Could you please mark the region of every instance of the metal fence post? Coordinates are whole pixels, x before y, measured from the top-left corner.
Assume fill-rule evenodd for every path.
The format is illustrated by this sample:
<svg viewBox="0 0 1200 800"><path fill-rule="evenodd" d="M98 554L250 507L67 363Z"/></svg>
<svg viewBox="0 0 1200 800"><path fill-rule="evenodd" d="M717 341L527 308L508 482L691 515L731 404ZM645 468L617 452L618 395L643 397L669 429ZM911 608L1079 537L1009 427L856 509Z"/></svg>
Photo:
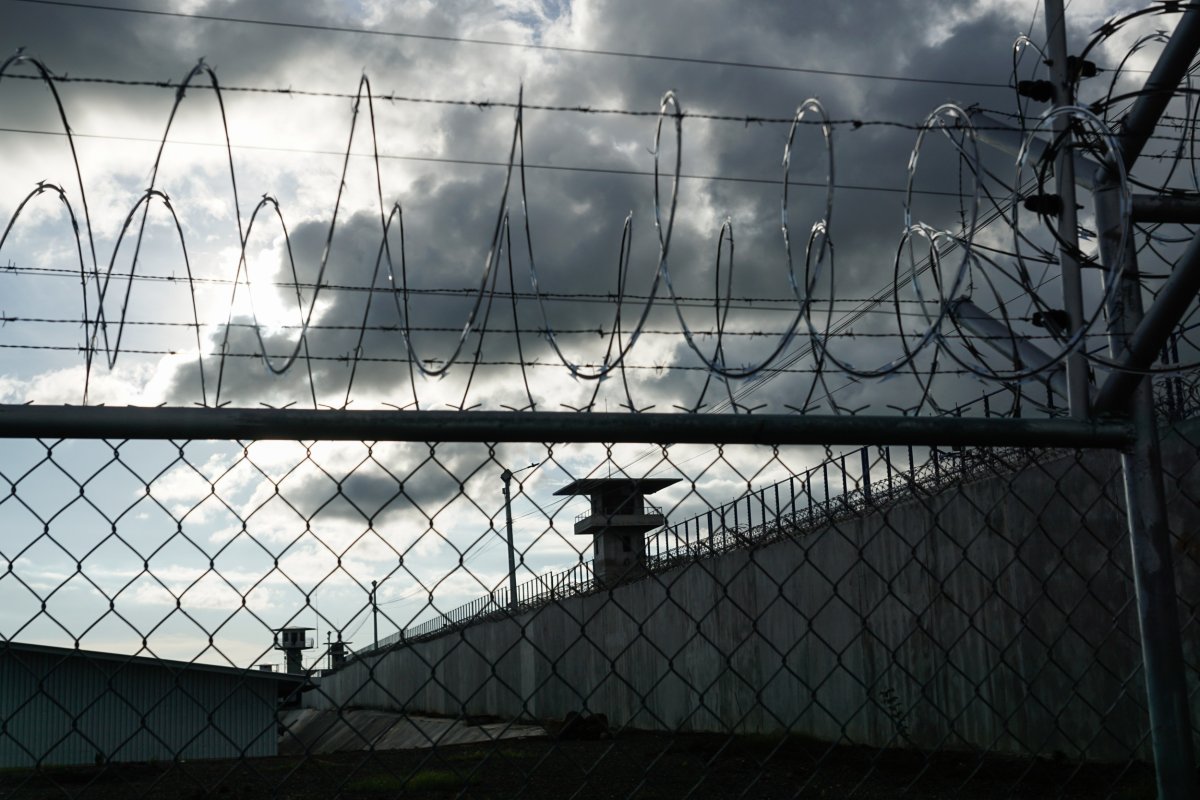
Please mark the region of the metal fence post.
<svg viewBox="0 0 1200 800"><path fill-rule="evenodd" d="M1141 382L1132 405L1137 440L1131 449L1122 455L1134 579L1142 641L1142 650L1152 738L1160 799L1167 800L1200 797L1195 767L1188 694L1181 643L1173 562L1167 517L1160 447L1149 381Z"/></svg>
<svg viewBox="0 0 1200 800"><path fill-rule="evenodd" d="M1075 192L1075 153L1071 145L1072 136L1069 119L1059 115L1053 122L1056 152L1054 172L1062 209L1058 217L1058 246L1063 302L1072 336L1082 328L1084 322L1081 273L1079 257L1077 210ZM1053 91L1053 107L1058 108L1073 105L1072 81L1068 71L1068 55L1063 0L1048 0L1044 3L1049 69ZM1088 367L1085 352L1077 350L1067 357L1068 400L1071 416L1076 419L1087 419L1089 412L1089 388Z"/></svg>
<svg viewBox="0 0 1200 800"><path fill-rule="evenodd" d="M1200 795L1196 776L1188 694L1181 642L1173 563L1167 517L1160 446L1155 417L1151 382L1143 378L1134 385L1130 407L1136 441L1122 453L1126 505L1151 735L1160 800L1183 800ZM1121 285L1110 308L1110 345L1114 359L1124 350L1128 335L1137 327L1142 315L1142 302L1133 237L1126 237L1124 253L1120 251L1122 232L1119 196L1113 178L1099 183L1095 195L1101 254L1106 268L1122 262Z"/></svg>

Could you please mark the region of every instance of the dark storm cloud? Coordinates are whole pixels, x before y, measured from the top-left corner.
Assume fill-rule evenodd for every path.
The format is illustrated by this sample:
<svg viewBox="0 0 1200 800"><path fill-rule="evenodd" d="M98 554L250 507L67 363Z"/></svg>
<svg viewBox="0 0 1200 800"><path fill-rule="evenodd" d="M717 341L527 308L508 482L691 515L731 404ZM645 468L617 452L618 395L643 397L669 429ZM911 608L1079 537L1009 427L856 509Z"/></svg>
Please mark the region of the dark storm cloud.
<svg viewBox="0 0 1200 800"><path fill-rule="evenodd" d="M685 109L788 117L805 97L819 97L832 117L916 123L946 99L1010 108L1008 90L859 79L776 71L501 49L41 7L13 7L20 20L3 35L54 55L63 71L135 77L180 75L201 55L217 67L223 81L287 85L300 65L316 60L329 63L328 86L346 87L345 65L364 64L379 85L413 93L468 97L500 82L513 93L523 79L530 103L653 108L666 88L676 88ZM791 4L609 1L550 8L553 26L543 35L534 3L508 12L469 2L436 4L416 18L409 6L384 6L377 28L515 39L544 35L572 46L775 64L1004 83L1008 78L1011 42L1029 17L972 12L950 2L805 3L801 11ZM612 292L622 219L633 211L635 234L630 282L633 293L647 289L657 256L651 179L530 170L528 201L540 287L547 292ZM737 245L736 295L785 296L789 293L782 247L779 186L684 180L670 263L677 289L684 294L710 295L720 219L732 215ZM429 168L395 199L404 204L410 284L417 289L477 286L499 205L503 173L496 169L457 170ZM649 170L654 120L529 111L526 116L527 158L533 163ZM894 192L838 191L833 218L839 296L862 297L887 284L902 223L901 197ZM777 179L787 127L688 120L684 129L684 172ZM838 183L902 188L913 130L839 127L834 136ZM331 291L308 345L320 358L309 365L323 403L346 384L366 301L363 292ZM449 110L418 128L443 137L450 157L504 160L510 112ZM309 395L307 368L274 377L255 358L230 358L225 367L221 397L240 403L304 401ZM377 215L361 213L338 220L327 280L363 284L369 279L381 240ZM705 375L684 372L671 381L638 377L648 403L690 405L698 397ZM467 297L415 301L410 325L460 329L472 304ZM406 366L360 364L355 387L408 400ZM607 331L613 308L600 304L554 304L552 326ZM824 147L815 129L798 133L791 176L802 181L824 179ZM789 211L796 248L825 209L822 190L794 187ZM932 145L920 164L919 186L956 191L961 164ZM294 225L293 244L303 274L314 275L328 223L318 219ZM370 358L404 358L404 343L394 329L367 333L361 354ZM510 195L518 290L529 289L520 199ZM289 21L357 24L326 3L286 7ZM448 357L458 335L417 331L412 338L422 359ZM209 3L200 10L243 17L281 17L279 7L250 2ZM506 379L479 378L488 400L524 404L511 372ZM729 345L732 363L753 362L771 350L774 335ZM953 223L957 200L921 197L919 208L932 222ZM375 295L367 325L393 328L400 323L390 296ZM597 362L603 355L603 338L562 337L574 355ZM516 338L493 334L486 344L489 361L515 361ZM741 324L775 334L789 315L742 313ZM803 393L789 375L761 390L776 405ZM252 330L231 330L229 352L252 355L259 350ZM174 379L173 400L194 399L197 376L183 369ZM554 363L557 357L536 334L523 341L526 357ZM668 351L672 363L698 366L699 361L679 338ZM290 352L295 331L268 334L268 352ZM522 327L541 327L540 311L526 302L519 309ZM687 310L690 325L711 327L710 311ZM889 324L883 318L864 321L859 329L882 330ZM511 327L508 306L500 300L493 313ZM671 323L672 310L660 302L659 326ZM459 359L469 363L477 339L470 337ZM877 358L874 347L859 349L860 360ZM119 103L152 102L123 92Z"/></svg>
<svg viewBox="0 0 1200 800"><path fill-rule="evenodd" d="M478 521L487 522L500 509L499 466L480 457L482 448L473 444L438 443L435 448L419 443L389 444L386 459L377 451L374 458L359 464L336 483L327 475L312 470L289 482L284 493L288 503L307 519L369 521L377 526L397 515L406 515L410 520L423 518L434 520L435 527L445 527L445 516L458 500L461 506L456 511L470 510L472 501L481 504L481 510L471 516Z"/></svg>

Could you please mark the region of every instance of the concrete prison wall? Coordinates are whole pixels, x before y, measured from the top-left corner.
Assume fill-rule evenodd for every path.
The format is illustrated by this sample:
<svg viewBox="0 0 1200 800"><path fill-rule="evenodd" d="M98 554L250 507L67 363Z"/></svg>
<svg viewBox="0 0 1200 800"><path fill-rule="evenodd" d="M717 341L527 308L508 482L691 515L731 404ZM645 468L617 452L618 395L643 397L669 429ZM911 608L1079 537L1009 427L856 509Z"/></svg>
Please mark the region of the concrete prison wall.
<svg viewBox="0 0 1200 800"><path fill-rule="evenodd" d="M420 713L556 719L576 710L605 714L613 725L665 731L795 733L824 740L870 745L925 748L978 748L1012 754L1062 754L1069 758L1112 760L1150 756L1140 653L1119 462L1115 452L1062 456L1011 474L994 474L933 496L917 497L792 539L703 559L606 591L556 602L509 619L484 623L353 662L305 694L305 704L314 708L364 707ZM1200 717L1197 599L1200 477L1193 443L1175 435L1164 446L1172 530L1179 535L1175 556L1194 724Z"/></svg>

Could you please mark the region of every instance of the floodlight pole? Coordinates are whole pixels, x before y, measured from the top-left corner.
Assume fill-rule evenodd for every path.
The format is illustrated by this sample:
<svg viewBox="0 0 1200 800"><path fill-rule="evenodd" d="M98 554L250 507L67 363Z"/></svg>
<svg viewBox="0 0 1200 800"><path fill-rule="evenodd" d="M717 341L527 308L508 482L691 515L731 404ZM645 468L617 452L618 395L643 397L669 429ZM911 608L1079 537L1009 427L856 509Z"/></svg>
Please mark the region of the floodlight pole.
<svg viewBox="0 0 1200 800"><path fill-rule="evenodd" d="M515 549L511 508L510 482L516 474L538 466L539 462L513 472L505 468L500 475L503 483L503 489L506 524L508 558L509 610L514 614L517 610L517 594Z"/></svg>
<svg viewBox="0 0 1200 800"><path fill-rule="evenodd" d="M370 597L372 609L373 623L373 638L374 642L373 649L378 649L379 638L378 635L378 617L377 594L377 581L372 579L371 584L372 587Z"/></svg>

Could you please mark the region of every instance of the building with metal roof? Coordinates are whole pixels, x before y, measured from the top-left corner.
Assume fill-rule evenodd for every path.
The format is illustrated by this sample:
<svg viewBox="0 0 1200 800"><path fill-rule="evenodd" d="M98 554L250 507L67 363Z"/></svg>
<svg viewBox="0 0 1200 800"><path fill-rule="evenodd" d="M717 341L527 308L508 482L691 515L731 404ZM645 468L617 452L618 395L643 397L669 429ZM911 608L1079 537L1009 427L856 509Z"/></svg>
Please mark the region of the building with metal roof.
<svg viewBox="0 0 1200 800"><path fill-rule="evenodd" d="M114 762L271 756L278 753L278 711L281 701L296 694L304 684L305 676L22 643L0 641L0 768Z"/></svg>

